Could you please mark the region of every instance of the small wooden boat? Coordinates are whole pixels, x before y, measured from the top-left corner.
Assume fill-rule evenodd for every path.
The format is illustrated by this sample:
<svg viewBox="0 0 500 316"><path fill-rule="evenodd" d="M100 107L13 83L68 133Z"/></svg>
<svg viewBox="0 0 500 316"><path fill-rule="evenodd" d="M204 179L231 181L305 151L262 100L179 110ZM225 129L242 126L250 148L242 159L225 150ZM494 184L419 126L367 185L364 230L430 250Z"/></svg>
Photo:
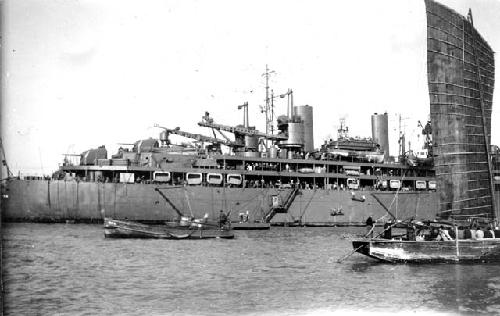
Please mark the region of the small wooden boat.
<svg viewBox="0 0 500 316"><path fill-rule="evenodd" d="M228 224L227 215L221 211L220 217L218 222L208 221L208 213L204 218L196 219L192 216L185 216L181 210L177 208L169 198L158 187L154 190L159 193L174 210L177 214L179 220L175 221L165 222L160 225L147 224L125 219L117 219L106 217L103 209L105 238L142 238L165 239L199 239L220 238L229 239L234 238L234 234Z"/></svg>
<svg viewBox="0 0 500 316"><path fill-rule="evenodd" d="M354 251L378 260L389 263L451 263L474 262L500 262L500 230L488 230L479 234L477 230L458 230L458 226L448 222L440 221L414 222L402 222L398 221L391 225L387 225L382 233L375 238L360 238L352 241ZM406 234L395 236L391 235L391 230L394 226L399 227L406 226ZM448 233L449 228L453 229ZM381 234L384 238L379 238Z"/></svg>
<svg viewBox="0 0 500 316"><path fill-rule="evenodd" d="M229 239L234 238L234 234L231 229L222 227L222 228L215 224L200 223L194 222L190 225L184 225L179 222L169 222L162 225L150 225L128 220L120 220L109 218L105 218L104 223L104 233L106 238L141 238L164 239L173 239L177 240L182 239L199 239L220 238Z"/></svg>
<svg viewBox="0 0 500 316"><path fill-rule="evenodd" d="M415 241L397 240L375 239L354 240L352 243L355 250L360 253L378 260L389 263L452 263L475 262L500 262L500 238L486 238L479 240L468 239L464 240L432 241Z"/></svg>

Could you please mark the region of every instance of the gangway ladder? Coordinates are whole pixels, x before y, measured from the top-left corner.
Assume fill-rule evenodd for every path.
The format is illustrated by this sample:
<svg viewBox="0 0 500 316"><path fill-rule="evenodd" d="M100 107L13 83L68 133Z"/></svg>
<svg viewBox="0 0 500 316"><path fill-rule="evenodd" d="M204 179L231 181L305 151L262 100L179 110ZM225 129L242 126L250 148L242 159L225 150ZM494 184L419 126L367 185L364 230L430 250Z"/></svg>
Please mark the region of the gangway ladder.
<svg viewBox="0 0 500 316"><path fill-rule="evenodd" d="M265 215L264 220L268 224L277 213L287 213L289 208L293 202L295 198L299 192L299 188L297 187L291 191L286 200L282 205L276 206L271 207L271 208L267 214Z"/></svg>

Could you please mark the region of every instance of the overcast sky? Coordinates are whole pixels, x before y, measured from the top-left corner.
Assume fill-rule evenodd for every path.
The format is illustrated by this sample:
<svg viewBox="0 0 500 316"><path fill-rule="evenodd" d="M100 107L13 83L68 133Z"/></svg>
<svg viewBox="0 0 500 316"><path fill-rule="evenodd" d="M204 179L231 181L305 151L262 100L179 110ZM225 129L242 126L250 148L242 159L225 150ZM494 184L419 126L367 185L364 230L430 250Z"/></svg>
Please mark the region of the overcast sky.
<svg viewBox="0 0 500 316"><path fill-rule="evenodd" d="M324 139L335 137L340 118L345 118L352 136L371 136L370 115L388 111L390 122L391 154L397 154L398 116L402 117L403 126L414 148L419 148L417 121L427 119L429 111L426 71L426 22L424 0L290 1L245 1L231 0L189 1L18 0L3 2L2 135L9 165L14 172L51 174L59 165L65 153L78 153L105 144L109 155L115 153L118 143L129 143L148 137L158 137L159 130L152 127L156 123L173 128L179 126L182 130L210 135L211 131L196 124L207 110L216 122L231 125L242 124L242 113L235 106L249 101L250 124L265 131L265 116L258 110L265 97L264 71L267 63L274 72L269 83L277 95L293 88L295 105L313 105L315 146L319 147ZM440 0L463 15L472 7L475 26L496 52L500 49L500 0ZM500 144L499 87L495 88L492 130L493 144ZM286 100L278 99L275 104L277 114L286 113ZM178 143L186 139L174 138Z"/></svg>

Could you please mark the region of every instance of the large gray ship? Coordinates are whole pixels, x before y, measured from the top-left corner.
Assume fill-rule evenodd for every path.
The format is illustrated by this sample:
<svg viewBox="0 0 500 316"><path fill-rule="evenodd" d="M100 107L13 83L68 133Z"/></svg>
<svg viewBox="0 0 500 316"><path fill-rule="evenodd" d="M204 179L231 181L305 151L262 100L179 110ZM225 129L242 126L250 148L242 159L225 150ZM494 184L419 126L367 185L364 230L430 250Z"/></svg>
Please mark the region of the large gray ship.
<svg viewBox="0 0 500 316"><path fill-rule="evenodd" d="M158 127L161 131L158 138L139 140L108 157L107 150L103 146L89 150L77 156L66 156L62 165L49 179L10 177L2 184L2 213L4 221L75 222L101 222L104 216L149 222L158 222L175 219L178 215L174 208L180 209L187 215L201 217L206 214L215 219L221 210L229 213L232 221L268 222L274 225L303 226L329 226L362 225L368 216L381 221L394 217L401 219L416 218L434 218L443 205L439 205L438 194L451 194L445 188L447 183L436 183L435 174L449 167L455 160L448 162L439 159L435 168L432 140L431 124L443 124L446 113L436 115L437 105L444 102L458 104L456 98L474 98L475 92L470 88L471 95L462 94L453 96L438 93L442 83L429 77L432 121L422 128L427 141L425 157L406 152L402 147L398 158L389 158L388 118L386 113L371 115L372 138L350 138L343 123L337 139L328 140L318 148L313 144L313 107L308 105L294 106L292 89L282 96L288 99L287 114L276 118L277 132L274 134L273 97L266 83L266 132L260 132L248 124L248 102L237 107L243 110L243 124L235 126L220 124L206 112L198 124L213 131L213 137L183 131L179 128ZM493 175L488 179L491 190L487 195L491 205L500 202L500 163L498 147L489 145L491 126L491 107L493 63L489 56L481 55L480 60L489 81L481 83L491 87L482 92L487 96L482 117L486 118L484 137L470 139L481 146L487 146L490 154L488 167ZM441 53L443 41L435 43L432 38L428 40L428 68L447 67L446 60L457 57ZM442 6L428 4L428 28L435 29L434 23ZM196 140L195 145L173 145L168 137L173 134ZM469 43L466 48L484 50L484 41ZM440 126L440 130L452 130L455 126ZM453 41L465 40L454 34ZM466 64L475 62L468 59ZM159 195L158 187L164 196Z"/></svg>

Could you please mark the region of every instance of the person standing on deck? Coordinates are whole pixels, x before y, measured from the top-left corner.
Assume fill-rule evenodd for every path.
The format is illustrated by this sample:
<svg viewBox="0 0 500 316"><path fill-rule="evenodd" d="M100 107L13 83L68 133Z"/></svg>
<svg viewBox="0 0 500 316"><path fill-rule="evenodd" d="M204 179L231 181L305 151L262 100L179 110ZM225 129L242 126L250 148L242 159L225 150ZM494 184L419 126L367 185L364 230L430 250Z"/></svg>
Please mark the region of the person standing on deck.
<svg viewBox="0 0 500 316"><path fill-rule="evenodd" d="M366 230L367 232L365 236L366 237L370 236L370 238L374 238L373 237L374 221L373 220L371 216L371 215L367 218L366 223Z"/></svg>

